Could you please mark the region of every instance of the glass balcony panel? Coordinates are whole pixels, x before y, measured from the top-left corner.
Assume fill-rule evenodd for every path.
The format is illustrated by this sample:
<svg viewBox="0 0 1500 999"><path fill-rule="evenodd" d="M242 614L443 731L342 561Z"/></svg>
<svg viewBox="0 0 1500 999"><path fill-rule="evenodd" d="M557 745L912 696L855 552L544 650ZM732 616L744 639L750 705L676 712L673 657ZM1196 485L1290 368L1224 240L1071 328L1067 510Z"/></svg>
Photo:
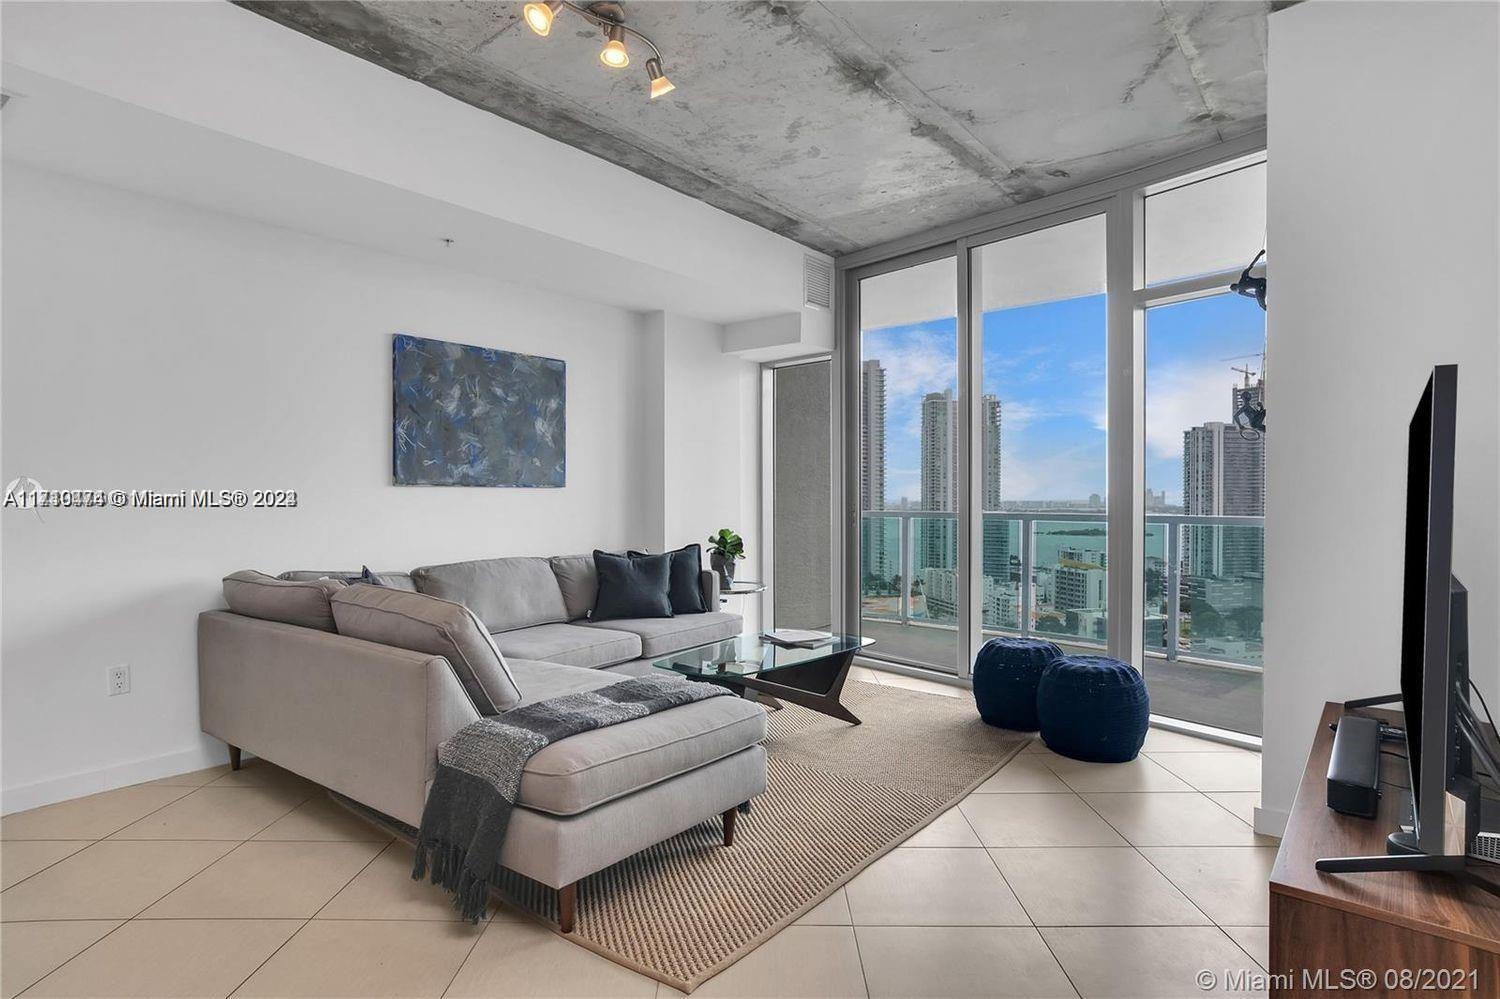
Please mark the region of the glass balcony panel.
<svg viewBox="0 0 1500 999"><path fill-rule="evenodd" d="M877 641L865 654L955 672L961 590L957 569L957 516L901 512L865 514L862 521L862 565L868 569L861 582L862 635Z"/></svg>
<svg viewBox="0 0 1500 999"><path fill-rule="evenodd" d="M1019 632L1021 623L1021 519L986 513L983 517L983 531L981 560L982 582L982 627L988 631Z"/></svg>
<svg viewBox="0 0 1500 999"><path fill-rule="evenodd" d="M1032 548L1031 631L1039 635L1080 645L1103 647L1107 641L1108 614L1107 599L1107 525L1105 521L1039 520L1033 522L1030 540Z"/></svg>
<svg viewBox="0 0 1500 999"><path fill-rule="evenodd" d="M1184 568L1181 597L1182 636L1179 642L1179 655L1226 661L1245 666L1262 667L1264 531L1260 526L1189 526L1184 527Z"/></svg>
<svg viewBox="0 0 1500 999"><path fill-rule="evenodd" d="M863 515L861 529L861 612L864 619L901 621L904 616L903 593L905 579L900 551L903 526L899 517L868 513Z"/></svg>
<svg viewBox="0 0 1500 999"><path fill-rule="evenodd" d="M1143 626L1143 642L1145 650L1165 653L1168 646L1170 607L1167 564L1167 539L1168 527L1164 524L1148 522L1145 528L1143 552L1144 561L1143 588L1144 619Z"/></svg>

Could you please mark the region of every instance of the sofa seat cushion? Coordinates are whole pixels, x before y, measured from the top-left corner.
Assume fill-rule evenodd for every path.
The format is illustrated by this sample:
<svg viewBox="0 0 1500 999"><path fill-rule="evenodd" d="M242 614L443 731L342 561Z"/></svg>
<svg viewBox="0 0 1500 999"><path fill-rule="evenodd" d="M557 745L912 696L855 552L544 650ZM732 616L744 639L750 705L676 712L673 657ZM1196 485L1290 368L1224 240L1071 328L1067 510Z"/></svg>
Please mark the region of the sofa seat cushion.
<svg viewBox="0 0 1500 999"><path fill-rule="evenodd" d="M411 574L419 592L466 604L490 632L505 632L536 625L568 621L568 613L561 590L548 559L536 557L512 557L469 561L415 568Z"/></svg>
<svg viewBox="0 0 1500 999"><path fill-rule="evenodd" d="M767 713L758 704L727 695L704 700L566 738L539 751L524 767L518 800L523 806L557 815L576 815L603 803L735 754L765 739ZM619 682L622 677L594 670L579 669L546 662L513 660L509 661L528 703Z"/></svg>
<svg viewBox="0 0 1500 999"><path fill-rule="evenodd" d="M739 634L743 626L743 619L740 615L726 612L711 612L670 618L615 619L597 624L580 622L579 627L595 628L629 632L639 636L642 649L640 655L645 658L653 658L734 637Z"/></svg>
<svg viewBox="0 0 1500 999"><path fill-rule="evenodd" d="M577 624L552 623L493 634L494 643L507 658L548 662L586 668L604 666L640 657L642 644L639 636L629 631L613 631L603 628L587 628Z"/></svg>

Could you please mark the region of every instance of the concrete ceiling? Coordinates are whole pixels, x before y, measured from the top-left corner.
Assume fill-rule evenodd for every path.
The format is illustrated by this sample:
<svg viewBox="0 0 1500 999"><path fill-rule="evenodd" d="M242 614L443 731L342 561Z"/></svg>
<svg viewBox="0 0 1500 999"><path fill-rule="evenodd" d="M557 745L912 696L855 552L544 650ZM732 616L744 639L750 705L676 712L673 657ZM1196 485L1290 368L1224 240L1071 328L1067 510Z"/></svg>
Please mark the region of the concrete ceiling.
<svg viewBox="0 0 1500 999"><path fill-rule="evenodd" d="M653 102L646 97L645 47L631 38L632 66L616 72L599 64L599 32L575 15L563 13L545 40L524 27L520 2L426 0L422 2L245 0L240 5L478 107L542 132L810 246L838 255L1125 172L1167 157L1212 145L1265 126L1266 20L1271 2L814 2L626 2L626 19L660 46L676 91Z"/></svg>

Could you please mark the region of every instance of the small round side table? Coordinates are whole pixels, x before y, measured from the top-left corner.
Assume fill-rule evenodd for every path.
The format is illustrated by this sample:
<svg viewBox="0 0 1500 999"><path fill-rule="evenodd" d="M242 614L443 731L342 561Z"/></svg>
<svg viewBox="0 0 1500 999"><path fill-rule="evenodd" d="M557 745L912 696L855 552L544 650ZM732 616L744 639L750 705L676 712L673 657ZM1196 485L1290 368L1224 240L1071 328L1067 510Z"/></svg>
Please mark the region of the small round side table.
<svg viewBox="0 0 1500 999"><path fill-rule="evenodd" d="M728 598L762 594L766 589L766 584L757 581L747 580L734 580L729 588L720 588L719 595L721 605L728 603Z"/></svg>

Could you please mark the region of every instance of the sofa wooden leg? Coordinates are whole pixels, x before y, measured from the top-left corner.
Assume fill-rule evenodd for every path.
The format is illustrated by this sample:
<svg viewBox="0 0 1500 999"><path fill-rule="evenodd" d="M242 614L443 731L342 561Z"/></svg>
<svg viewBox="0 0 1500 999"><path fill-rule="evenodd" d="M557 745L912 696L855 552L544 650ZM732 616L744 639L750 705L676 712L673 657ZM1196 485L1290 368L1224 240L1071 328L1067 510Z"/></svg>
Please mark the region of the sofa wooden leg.
<svg viewBox="0 0 1500 999"><path fill-rule="evenodd" d="M231 770L236 771L241 770L241 749L233 745L228 745L229 755L229 759Z"/></svg>
<svg viewBox="0 0 1500 999"><path fill-rule="evenodd" d="M734 832L738 810L738 806L725 811L722 816L723 828L723 845L730 848L733 844Z"/></svg>
<svg viewBox="0 0 1500 999"><path fill-rule="evenodd" d="M557 889L560 928L563 933L570 933L574 930L576 918L578 890L577 881Z"/></svg>

